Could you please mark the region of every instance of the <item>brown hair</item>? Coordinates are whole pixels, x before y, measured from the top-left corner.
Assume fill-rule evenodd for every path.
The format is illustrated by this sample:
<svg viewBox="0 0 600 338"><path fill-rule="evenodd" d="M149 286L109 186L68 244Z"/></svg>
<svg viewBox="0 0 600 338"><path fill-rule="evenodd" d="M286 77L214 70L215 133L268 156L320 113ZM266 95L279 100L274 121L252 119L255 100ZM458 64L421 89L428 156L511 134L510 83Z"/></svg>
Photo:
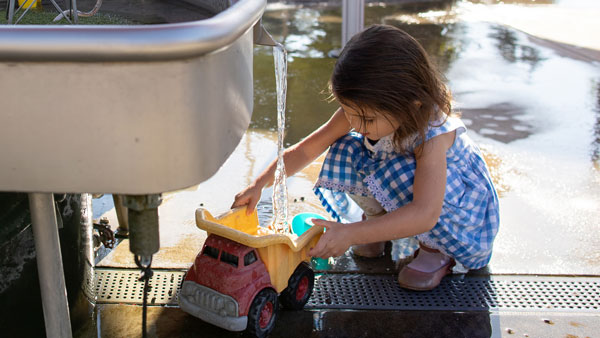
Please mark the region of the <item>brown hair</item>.
<svg viewBox="0 0 600 338"><path fill-rule="evenodd" d="M449 116L451 111L451 95L443 81L442 76L431 63L424 49L415 39L405 32L395 27L387 25L373 25L353 37L343 49L335 65L330 82L330 92L338 101L355 109L361 114L364 123L364 108L383 114L388 119L395 119L399 124L394 136L394 141L399 151L405 154L418 145L423 144L429 123ZM414 150L419 157L421 151L420 147Z"/></svg>

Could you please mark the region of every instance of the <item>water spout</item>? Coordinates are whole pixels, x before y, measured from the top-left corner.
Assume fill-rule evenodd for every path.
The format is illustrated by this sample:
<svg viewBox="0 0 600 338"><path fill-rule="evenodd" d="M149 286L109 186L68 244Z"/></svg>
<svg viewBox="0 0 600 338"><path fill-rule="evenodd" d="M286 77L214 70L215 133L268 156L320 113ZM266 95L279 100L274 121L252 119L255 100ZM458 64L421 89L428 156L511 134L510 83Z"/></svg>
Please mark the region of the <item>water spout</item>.
<svg viewBox="0 0 600 338"><path fill-rule="evenodd" d="M266 30L262 24L261 20L255 24L253 33L254 35L254 43L260 45L268 46L272 46L274 47L278 45L278 44Z"/></svg>

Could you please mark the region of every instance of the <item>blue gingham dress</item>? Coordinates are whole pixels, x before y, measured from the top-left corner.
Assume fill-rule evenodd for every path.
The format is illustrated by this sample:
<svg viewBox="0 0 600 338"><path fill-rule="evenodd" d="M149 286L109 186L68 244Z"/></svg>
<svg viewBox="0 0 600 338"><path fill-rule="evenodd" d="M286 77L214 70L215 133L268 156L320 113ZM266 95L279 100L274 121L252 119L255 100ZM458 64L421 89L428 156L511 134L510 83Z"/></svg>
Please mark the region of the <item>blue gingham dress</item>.
<svg viewBox="0 0 600 338"><path fill-rule="evenodd" d="M450 117L440 126L439 122L431 123L426 135L426 140L445 133L456 131L455 143L447 150L447 179L445 195L441 214L436 225L430 231L415 236L419 241L429 247L438 249L451 257L469 269L477 269L487 265L491 257L493 241L498 231L499 223L498 197L480 150L466 134L466 127L459 118ZM393 149L392 134L380 139L374 147L369 145L362 135L352 132L332 143L325 160L314 190L326 209L338 222L353 222L361 219L362 211L346 193L374 197L381 205L386 212L390 212L412 201L414 176L416 165L414 154L404 156Z"/></svg>

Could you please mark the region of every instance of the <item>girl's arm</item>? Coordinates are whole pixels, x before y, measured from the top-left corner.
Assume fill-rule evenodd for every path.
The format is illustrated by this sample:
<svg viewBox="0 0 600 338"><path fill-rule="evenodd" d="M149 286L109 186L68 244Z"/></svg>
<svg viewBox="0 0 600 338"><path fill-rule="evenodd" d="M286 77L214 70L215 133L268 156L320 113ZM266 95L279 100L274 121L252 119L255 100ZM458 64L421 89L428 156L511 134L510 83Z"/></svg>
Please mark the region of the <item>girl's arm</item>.
<svg viewBox="0 0 600 338"><path fill-rule="evenodd" d="M434 227L440 215L444 199L446 184L446 152L454 142L455 132L437 136L425 142L422 154L417 160L413 189L413 201L406 205L392 212L379 217L355 223L344 224L314 219L314 223L325 226L327 230L314 248L309 251L310 255L320 257L336 257L342 255L351 245L364 244L407 237L426 232Z"/></svg>
<svg viewBox="0 0 600 338"><path fill-rule="evenodd" d="M320 155L336 140L349 132L350 125L340 107L328 121L304 139L284 151L284 162L287 176L291 176L308 165ZM271 163L255 180L251 185L236 195L232 208L237 206L248 205L248 214L253 211L260 198L261 191L264 187L272 184L274 179L274 174L276 169L277 159L274 159Z"/></svg>

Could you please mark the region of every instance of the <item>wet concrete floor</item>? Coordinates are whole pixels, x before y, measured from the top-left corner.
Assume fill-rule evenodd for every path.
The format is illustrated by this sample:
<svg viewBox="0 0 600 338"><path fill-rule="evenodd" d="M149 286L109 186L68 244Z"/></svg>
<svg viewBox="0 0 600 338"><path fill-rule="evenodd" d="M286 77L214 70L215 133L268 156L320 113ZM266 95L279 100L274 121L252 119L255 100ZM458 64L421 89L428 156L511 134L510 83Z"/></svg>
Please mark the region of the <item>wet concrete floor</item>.
<svg viewBox="0 0 600 338"><path fill-rule="evenodd" d="M462 312L427 311L330 311L324 310L308 311L282 311L274 330L269 337L274 338L297 337L315 338L368 337L391 337L412 338L416 337L439 338L462 337L469 338L492 337L597 337L598 315L545 314L514 312L510 313ZM198 320L176 308L150 307L147 318L151 324L148 331L149 337L203 337L242 338L243 334L226 331ZM102 337L139 337L141 324L139 307L118 305L100 305ZM126 318L127 320L115 320L115 318Z"/></svg>
<svg viewBox="0 0 600 338"><path fill-rule="evenodd" d="M463 2L414 8L398 4L374 4L365 9L365 24L380 22L398 25L419 39L445 74L470 134L482 147L500 193L501 226L490 265L477 274L519 274L600 276L600 129L600 42L598 38L600 7L592 2L578 1L542 2L512 1L504 4L486 4ZM600 331L600 314L560 313L491 313L436 311L311 311L283 312L272 337L301 337L596 337ZM154 268L188 269L206 235L195 226L194 211L199 205L218 215L228 209L236 193L245 187L276 155L274 74L271 51L257 46L255 54L255 110L251 127L236 150L214 177L186 191L167 194L160 208L161 249L154 259ZM271 4L263 19L266 28L289 49L288 128L286 142L291 145L328 119L335 106L327 103L323 93L334 60L327 57L327 52L340 46L340 8ZM149 313L150 335L160 337L235 337L240 336L205 324L175 308L152 307ZM98 305L98 336L115 337L139 336L141 313L139 305ZM332 271L393 274L405 262L402 243L394 243L385 257L375 260L357 260L348 255L338 258L331 267ZM311 189L320 167L318 162L288 180L291 214L310 211L325 214ZM125 239L119 246L98 263L102 267L135 267ZM106 216L114 226L117 222L110 195L94 201L94 217ZM271 190L265 189L261 206L261 220L267 223ZM90 336L88 327L80 332L79 336Z"/></svg>

